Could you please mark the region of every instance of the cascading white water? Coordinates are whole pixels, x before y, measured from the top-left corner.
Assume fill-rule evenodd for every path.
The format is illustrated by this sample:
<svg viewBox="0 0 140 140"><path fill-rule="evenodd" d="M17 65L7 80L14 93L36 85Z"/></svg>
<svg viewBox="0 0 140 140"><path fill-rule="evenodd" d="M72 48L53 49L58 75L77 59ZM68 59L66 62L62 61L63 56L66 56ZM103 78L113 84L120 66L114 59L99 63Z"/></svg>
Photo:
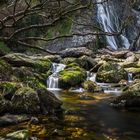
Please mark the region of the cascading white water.
<svg viewBox="0 0 140 140"><path fill-rule="evenodd" d="M55 90L59 88L58 81L59 81L58 74L58 73L64 69L65 67L65 65L63 64L53 63L52 66L52 72L53 74L49 76L49 78L47 80L47 85L48 89L53 90Z"/></svg>
<svg viewBox="0 0 140 140"><path fill-rule="evenodd" d="M90 81L96 82L96 73L94 73L87 71L87 80L92 80Z"/></svg>
<svg viewBox="0 0 140 140"><path fill-rule="evenodd" d="M133 80L133 74L132 73L128 73L128 81L130 84Z"/></svg>
<svg viewBox="0 0 140 140"><path fill-rule="evenodd" d="M98 21L100 25L104 31L104 32L108 32L110 33L115 32L119 32L120 29L119 24L119 19L115 10L115 6L114 8L109 2L104 2L101 0L97 0L98 4L97 5L97 15ZM117 50L119 46L122 48L129 49L130 45L129 41L128 40L124 35L120 35L119 37L113 36L107 36L106 34L106 38L107 44L110 46L108 46L110 49ZM120 45L118 45L119 43ZM101 3L102 2L104 3Z"/></svg>
<svg viewBox="0 0 140 140"><path fill-rule="evenodd" d="M93 81L94 82L103 89L104 93L111 94L119 95L123 92L122 91L120 88L114 87L113 88L114 83L100 83L96 82L96 76L97 74L96 73L92 73L91 71L91 74L88 70L87 73L87 80Z"/></svg>

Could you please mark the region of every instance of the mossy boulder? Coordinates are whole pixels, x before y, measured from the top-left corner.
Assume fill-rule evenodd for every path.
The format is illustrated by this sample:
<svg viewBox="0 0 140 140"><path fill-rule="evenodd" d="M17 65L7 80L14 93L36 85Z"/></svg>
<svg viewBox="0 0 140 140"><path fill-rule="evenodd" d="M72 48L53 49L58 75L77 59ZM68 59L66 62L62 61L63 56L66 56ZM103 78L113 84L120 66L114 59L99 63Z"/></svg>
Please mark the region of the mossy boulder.
<svg viewBox="0 0 140 140"><path fill-rule="evenodd" d="M37 92L33 89L28 87L24 87L19 89L18 89L13 96L11 101L13 106L13 112L20 113L26 113L33 114L40 113L40 103L39 98Z"/></svg>
<svg viewBox="0 0 140 140"><path fill-rule="evenodd" d="M23 114L41 114L39 113L45 114L49 112L53 112L53 110L60 109L62 103L51 93L49 92L43 84L39 83L31 83L33 82L32 80L30 84L29 82L26 86L25 83L18 83L6 82L0 83L0 114L3 113Z"/></svg>
<svg viewBox="0 0 140 140"><path fill-rule="evenodd" d="M44 89L41 88L37 90L35 90L29 87L24 87L19 89L18 89L12 98L11 103L12 101L12 111L18 113L34 114L38 114L42 113L45 114L49 112L53 112L53 110L60 109L62 103L51 93L44 88Z"/></svg>
<svg viewBox="0 0 140 140"><path fill-rule="evenodd" d="M87 81L86 81L82 84L83 88L89 92L98 92L102 91L101 87L100 87L94 82L89 80Z"/></svg>
<svg viewBox="0 0 140 140"><path fill-rule="evenodd" d="M22 114L45 114L49 112L54 112L54 110L59 109L59 111L62 103L51 93L46 89L46 79L50 72L50 70L52 62L47 58L36 56L38 57L28 56L24 54L14 53L15 54L10 54L3 56L0 60L0 110L0 114L5 113Z"/></svg>
<svg viewBox="0 0 140 140"><path fill-rule="evenodd" d="M124 90L121 96L118 97L112 101L112 105L115 107L121 107L134 108L132 107L137 108L139 108L140 106L140 80L136 80L132 83L130 83L132 84L124 88Z"/></svg>
<svg viewBox="0 0 140 140"><path fill-rule="evenodd" d="M68 65L72 63L77 63L78 61L78 59L74 57L67 57L61 60L62 65L63 64Z"/></svg>
<svg viewBox="0 0 140 140"><path fill-rule="evenodd" d="M124 69L129 72L134 74L135 75L140 74L140 66L139 68L133 67L128 68Z"/></svg>
<svg viewBox="0 0 140 140"><path fill-rule="evenodd" d="M82 68L80 68L78 64L74 63L72 63L68 65L64 70L59 73L59 82L60 88L66 88L64 89L77 86L81 84L86 78L86 71Z"/></svg>
<svg viewBox="0 0 140 140"><path fill-rule="evenodd" d="M127 73L122 67L117 64L115 64L110 62L106 62L101 66L100 67L97 72L96 80L97 82L112 83L117 83L123 79L126 80L128 79Z"/></svg>
<svg viewBox="0 0 140 140"><path fill-rule="evenodd" d="M82 56L78 58L72 57L67 57L62 60L61 59L61 63L66 64L64 65L68 65L72 63L76 63L80 65L79 66L87 70L89 70L94 67L97 63L93 58L85 55Z"/></svg>
<svg viewBox="0 0 140 140"><path fill-rule="evenodd" d="M58 63L62 60L61 56L57 55L48 55L43 58L44 59L48 59L53 62Z"/></svg>
<svg viewBox="0 0 140 140"><path fill-rule="evenodd" d="M26 67L30 67L34 68L35 71L40 72L44 72L48 71L51 67L51 63L52 64L50 60L46 58L43 59L43 58L38 57L28 56L24 54L16 53L11 53L13 54L9 54L2 57L3 61L4 60L13 66L18 67L24 66Z"/></svg>
<svg viewBox="0 0 140 140"><path fill-rule="evenodd" d="M89 70L94 67L97 63L98 62L94 61L96 60L91 57L85 55L79 58L77 63L81 66L79 67L85 68L83 69Z"/></svg>
<svg viewBox="0 0 140 140"><path fill-rule="evenodd" d="M84 55L90 56L94 56L94 54L92 50L88 49L85 47L78 47L76 48L68 48L60 52L60 54L62 58L69 57L76 57L77 58Z"/></svg>

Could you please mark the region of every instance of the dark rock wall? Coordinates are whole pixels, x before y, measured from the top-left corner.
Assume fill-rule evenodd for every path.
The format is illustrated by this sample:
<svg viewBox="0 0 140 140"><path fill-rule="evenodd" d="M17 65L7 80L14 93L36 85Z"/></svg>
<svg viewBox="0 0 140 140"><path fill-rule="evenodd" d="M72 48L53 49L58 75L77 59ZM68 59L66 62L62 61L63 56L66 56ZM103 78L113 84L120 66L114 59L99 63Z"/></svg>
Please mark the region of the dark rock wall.
<svg viewBox="0 0 140 140"><path fill-rule="evenodd" d="M139 0L137 0L134 2L133 2L130 0L112 0L108 3L113 6L118 15L120 20L120 25L127 18L129 19L126 21L127 25L125 31L124 29L124 33L128 39L132 47L134 43L134 41L138 35L140 31L140 4ZM93 29L91 25L96 25L97 25L96 11L96 7L94 5L93 7L87 10L83 9L85 10L78 11L74 16L73 14L72 19L74 22L69 26L71 26L68 34L73 33L79 33L84 34L95 31L95 29ZM70 47L76 47L87 46L92 48L93 47L101 47L103 46L98 46L98 41L99 41L96 36L90 35L86 35L88 36L75 36L67 38L60 39L53 41L50 42L44 45L45 48L48 49L55 51L59 51ZM136 44L135 49L136 50L140 49L140 39L139 39ZM84 24L85 26L81 25L82 24ZM95 0L92 1L95 2ZM76 24L79 23L81 23L80 24ZM91 26L88 26L87 25L89 25Z"/></svg>

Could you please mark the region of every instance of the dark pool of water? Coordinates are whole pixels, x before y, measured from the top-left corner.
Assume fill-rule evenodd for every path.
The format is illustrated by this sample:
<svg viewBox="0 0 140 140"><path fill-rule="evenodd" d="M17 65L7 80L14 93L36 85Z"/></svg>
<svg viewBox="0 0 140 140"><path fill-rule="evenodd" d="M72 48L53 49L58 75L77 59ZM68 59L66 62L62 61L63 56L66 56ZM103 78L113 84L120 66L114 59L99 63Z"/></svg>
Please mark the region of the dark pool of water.
<svg viewBox="0 0 140 140"><path fill-rule="evenodd" d="M31 130L35 129L32 131L32 135L38 137L43 140L67 140L71 139L76 140L139 140L140 138L140 113L135 111L117 110L113 108L109 105L109 101L111 97L105 94L99 94L79 93L59 92L61 91L55 93L55 95L63 101L63 107L65 110L65 116L59 119L49 119L45 116L41 117L40 116L41 120L40 124L29 126L28 123L21 124L17 126L12 126L8 128L2 128L1 131L6 132L7 129L14 131L18 129L26 128Z"/></svg>

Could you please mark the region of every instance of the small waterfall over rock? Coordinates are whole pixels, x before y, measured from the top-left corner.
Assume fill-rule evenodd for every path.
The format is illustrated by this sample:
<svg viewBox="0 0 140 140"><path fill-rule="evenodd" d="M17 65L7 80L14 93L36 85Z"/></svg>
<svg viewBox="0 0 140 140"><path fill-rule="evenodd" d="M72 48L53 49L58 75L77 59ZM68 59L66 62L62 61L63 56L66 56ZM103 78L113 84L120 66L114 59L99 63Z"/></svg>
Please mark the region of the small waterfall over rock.
<svg viewBox="0 0 140 140"><path fill-rule="evenodd" d="M59 85L58 80L59 82L58 73L64 69L65 67L65 65L63 64L53 63L52 66L52 72L53 74L49 76L49 78L47 80L47 85L48 89L52 90L56 90L59 89Z"/></svg>
<svg viewBox="0 0 140 140"><path fill-rule="evenodd" d="M91 74L88 70L87 72L87 80L92 80L90 81L96 82L96 73L92 73L91 71Z"/></svg>
<svg viewBox="0 0 140 140"><path fill-rule="evenodd" d="M96 73L92 73L91 71L91 74L88 70L87 72L87 80L89 80L95 82L96 84L102 88L104 93L111 94L119 95L123 92L122 91L119 87L114 87L115 84L113 83L100 83L96 82L96 76L97 74Z"/></svg>
<svg viewBox="0 0 140 140"><path fill-rule="evenodd" d="M114 6L108 2L103 2L103 0L98 0L96 1L100 4L97 4L97 15L98 21L100 25L104 32L108 32L110 33L115 32L119 32L120 30L120 21L118 16L115 10L116 9L115 6ZM121 34L121 35L117 37L118 36L107 36L106 34L106 40L108 45L108 49L109 48L113 50L118 50L119 46L121 48L129 49L130 45L129 41L128 40L125 36Z"/></svg>
<svg viewBox="0 0 140 140"><path fill-rule="evenodd" d="M133 74L132 73L128 73L128 81L130 84L133 80Z"/></svg>

